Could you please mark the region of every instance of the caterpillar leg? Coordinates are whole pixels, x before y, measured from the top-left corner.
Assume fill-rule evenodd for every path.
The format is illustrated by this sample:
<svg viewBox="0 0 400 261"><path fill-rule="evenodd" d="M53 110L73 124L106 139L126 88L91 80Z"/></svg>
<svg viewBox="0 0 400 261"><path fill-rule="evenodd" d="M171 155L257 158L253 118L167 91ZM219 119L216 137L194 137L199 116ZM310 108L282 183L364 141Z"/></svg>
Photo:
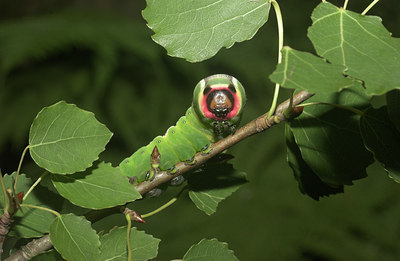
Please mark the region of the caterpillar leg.
<svg viewBox="0 0 400 261"><path fill-rule="evenodd" d="M217 121L213 122L213 128L214 132L218 137L222 138L228 135L233 133L236 129L234 125L230 125L228 121L222 120L224 121ZM233 130L232 128L233 126Z"/></svg>
<svg viewBox="0 0 400 261"><path fill-rule="evenodd" d="M178 186L182 184L185 180L185 179L182 175L178 175L180 176L175 177L170 181L170 185L174 186Z"/></svg>
<svg viewBox="0 0 400 261"><path fill-rule="evenodd" d="M151 197L157 197L161 195L163 191L163 190L159 188L155 188L151 190L146 194L146 196Z"/></svg>
<svg viewBox="0 0 400 261"><path fill-rule="evenodd" d="M230 133L233 135L236 131L237 130L237 126L236 125L232 125L228 128L230 129Z"/></svg>
<svg viewBox="0 0 400 261"><path fill-rule="evenodd" d="M168 174L174 175L174 174L178 173L178 170L175 165L173 166L168 169L167 170Z"/></svg>
<svg viewBox="0 0 400 261"><path fill-rule="evenodd" d="M145 181L152 181L154 179L155 175L155 174L154 170L150 170L146 172L145 177Z"/></svg>
<svg viewBox="0 0 400 261"><path fill-rule="evenodd" d="M211 144L208 144L201 149L201 155L202 155L204 156L209 154L212 150L211 146L209 145Z"/></svg>
<svg viewBox="0 0 400 261"><path fill-rule="evenodd" d="M185 165L193 165L197 163L197 160L194 159L194 155L191 159L185 161Z"/></svg>

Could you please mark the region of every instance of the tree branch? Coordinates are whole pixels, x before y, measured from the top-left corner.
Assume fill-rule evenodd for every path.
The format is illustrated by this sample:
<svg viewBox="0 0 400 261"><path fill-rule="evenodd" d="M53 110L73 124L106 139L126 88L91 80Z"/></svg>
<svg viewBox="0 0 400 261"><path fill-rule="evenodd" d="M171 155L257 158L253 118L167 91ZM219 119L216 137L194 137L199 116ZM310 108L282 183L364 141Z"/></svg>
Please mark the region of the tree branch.
<svg viewBox="0 0 400 261"><path fill-rule="evenodd" d="M9 228L13 221L11 218L11 216L8 211L5 211L3 215L0 218L0 258L3 252L3 244L5 240L5 238L9 231Z"/></svg>
<svg viewBox="0 0 400 261"><path fill-rule="evenodd" d="M273 116L267 119L268 113L266 113L255 119L239 129L232 135L226 137L213 144L211 147L211 152L205 155L200 152L195 155L194 158L196 164L188 165L183 162L181 162L176 165L177 173L173 175L169 174L167 171L163 171L157 174L152 181L147 181L139 183L135 188L142 195L159 186L160 185L169 181L175 177L200 166L213 157L248 137L264 131L274 125L286 119L284 112L289 106L290 102L289 98L278 106ZM294 107L308 99L314 95L305 91L301 91L293 96L293 102L292 106Z"/></svg>
<svg viewBox="0 0 400 261"><path fill-rule="evenodd" d="M33 257L44 251L46 251L53 247L48 234L41 238L33 240L16 252L11 256L4 260L7 261L25 261L29 260Z"/></svg>
<svg viewBox="0 0 400 261"><path fill-rule="evenodd" d="M200 166L213 157L250 136L264 131L272 126L288 119L284 115L290 104L290 100L288 99L280 104L272 117L268 118L268 112L255 119L239 129L232 135L230 135L213 144L210 153L203 155L201 153L197 153L194 158L197 164L187 165L183 162L176 164L177 173L173 175L169 174L165 171L156 174L152 181L145 181L135 186L136 190L142 195L146 193L160 185L169 181L175 177ZM46 235L41 238L32 241L8 258L5 260L10 261L18 261L27 260L43 251L49 250L52 246L49 235ZM293 101L292 106L295 107L308 99L314 95L305 91L301 91L293 96ZM121 208L116 207L109 210L117 210Z"/></svg>

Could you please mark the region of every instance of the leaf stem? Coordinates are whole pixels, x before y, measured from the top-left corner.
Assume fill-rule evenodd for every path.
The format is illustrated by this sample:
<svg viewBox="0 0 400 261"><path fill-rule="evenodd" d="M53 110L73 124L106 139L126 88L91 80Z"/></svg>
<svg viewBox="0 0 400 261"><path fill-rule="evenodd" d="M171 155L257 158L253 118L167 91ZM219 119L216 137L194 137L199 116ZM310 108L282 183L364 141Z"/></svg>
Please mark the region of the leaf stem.
<svg viewBox="0 0 400 261"><path fill-rule="evenodd" d="M22 164L24 157L27 151L30 147L30 145L29 145L24 148L26 149L24 149L22 154L20 160L17 170L14 186L14 189L16 189L18 178Z"/></svg>
<svg viewBox="0 0 400 261"><path fill-rule="evenodd" d="M353 107L337 104L328 103L322 102L309 102L311 103L307 103L298 105L299 106L303 106L320 105L327 105L338 108L350 111L361 116L364 114L362 111L357 109Z"/></svg>
<svg viewBox="0 0 400 261"><path fill-rule="evenodd" d="M155 210L140 216L143 218L149 217L160 212L168 207L177 201L180 195L186 190L187 186L186 186L182 188L176 196L166 203L160 207Z"/></svg>
<svg viewBox="0 0 400 261"><path fill-rule="evenodd" d="M127 245L127 260L130 261L132 260L132 256L131 249L130 240L131 224L131 219L129 214L127 213L125 216L128 224L127 225L126 243Z"/></svg>
<svg viewBox="0 0 400 261"><path fill-rule="evenodd" d="M293 107L293 98L295 90L293 88L290 93L289 103L288 110L289 108L292 109Z"/></svg>
<svg viewBox="0 0 400 261"><path fill-rule="evenodd" d="M284 35L283 24L283 20L282 15L278 2L274 0L270 0L274 8L277 20L278 30L278 58L278 64L280 64L282 60L282 54L281 52L283 48L283 41ZM277 101L279 94L280 85L276 82L273 100L267 117L270 118L273 114L275 111L277 105Z"/></svg>
<svg viewBox="0 0 400 261"><path fill-rule="evenodd" d="M0 168L0 182L1 184L4 197L4 210L7 210L8 209L8 205L7 194L5 185L3 177L1 170Z"/></svg>
<svg viewBox="0 0 400 261"><path fill-rule="evenodd" d="M177 201L178 197L178 196L173 198L165 204L155 210L143 215L142 216L141 214L142 218L146 218L158 213L159 212L163 210L171 205Z"/></svg>
<svg viewBox="0 0 400 261"><path fill-rule="evenodd" d="M46 172L43 173L36 181L29 189L26 193L23 198L23 201L25 201L28 196L31 192L40 182L43 178L44 176L48 174L47 170Z"/></svg>
<svg viewBox="0 0 400 261"><path fill-rule="evenodd" d="M21 207L26 207L40 209L51 213L58 217L62 216L61 215L61 214L56 211L53 210L48 208L38 206L27 204L20 204Z"/></svg>
<svg viewBox="0 0 400 261"><path fill-rule="evenodd" d="M348 4L348 0L345 0L344 4L343 9L346 10Z"/></svg>
<svg viewBox="0 0 400 261"><path fill-rule="evenodd" d="M379 2L379 0L374 0L373 2L369 4L365 10L361 13L361 15L365 15L373 6Z"/></svg>

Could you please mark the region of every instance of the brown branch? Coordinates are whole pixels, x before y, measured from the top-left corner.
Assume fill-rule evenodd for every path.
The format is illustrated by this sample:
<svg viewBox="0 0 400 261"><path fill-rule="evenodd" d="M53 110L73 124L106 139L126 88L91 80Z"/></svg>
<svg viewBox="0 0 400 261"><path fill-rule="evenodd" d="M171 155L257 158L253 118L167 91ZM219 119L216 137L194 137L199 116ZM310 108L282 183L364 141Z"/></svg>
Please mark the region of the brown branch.
<svg viewBox="0 0 400 261"><path fill-rule="evenodd" d="M233 135L230 135L223 139L215 143L211 147L212 149L210 153L203 155L201 153L197 153L194 158L197 164L189 165L181 162L176 165L177 173L173 175L169 174L165 171L158 173L152 181L145 181L135 186L136 190L142 195L164 183L168 182L173 178L200 166L213 157L248 137L261 132L282 121L286 120L284 112L289 106L291 100L287 99L278 106L274 115L268 119L267 116L268 113L264 114L250 122L236 131ZM18 259L23 255L19 252L24 252L26 256L31 257L49 249L52 247L48 234L40 239L34 240L29 243L7 259L7 261L26 260L29 259ZM301 91L293 96L293 101L292 106L294 107L308 99L314 95L305 91ZM118 207L114 210L120 211Z"/></svg>
<svg viewBox="0 0 400 261"><path fill-rule="evenodd" d="M41 238L33 240L16 252L11 256L4 260L7 261L25 261L29 260L40 253L48 250L52 247L52 243L51 242L48 234Z"/></svg>
<svg viewBox="0 0 400 261"><path fill-rule="evenodd" d="M6 235L8 234L9 228L13 221L11 218L11 216L8 211L5 211L3 215L0 218L0 258L3 252L3 245Z"/></svg>
<svg viewBox="0 0 400 261"><path fill-rule="evenodd" d="M230 135L225 138L218 141L211 146L211 152L205 155L200 152L195 155L194 159L197 163L189 166L183 162L181 162L176 165L177 173L173 175L169 174L167 171L163 171L157 174L152 181L146 181L136 185L136 190L142 195L159 186L160 185L169 181L175 177L200 166L213 157L234 145L235 144L253 135L263 131L280 122L285 120L284 111L289 107L290 99L288 99L278 106L274 115L268 119L267 117L268 113L266 113L255 119L239 129L232 135ZM301 91L293 96L292 106L294 107L308 99L314 95L305 91Z"/></svg>

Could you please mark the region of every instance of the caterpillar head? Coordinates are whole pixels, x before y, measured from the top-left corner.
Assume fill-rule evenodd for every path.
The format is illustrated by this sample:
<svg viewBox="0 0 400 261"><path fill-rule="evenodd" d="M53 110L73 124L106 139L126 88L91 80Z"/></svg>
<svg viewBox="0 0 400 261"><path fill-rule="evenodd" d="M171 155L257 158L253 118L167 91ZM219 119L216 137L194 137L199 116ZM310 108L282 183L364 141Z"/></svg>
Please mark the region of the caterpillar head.
<svg viewBox="0 0 400 261"><path fill-rule="evenodd" d="M200 81L196 86L194 92L193 103L192 105L198 117L204 124L213 128L215 133L219 136L225 136L232 133L236 128L240 121L246 100L246 97L244 89L240 82L232 76L224 74L217 74L208 77Z"/></svg>

